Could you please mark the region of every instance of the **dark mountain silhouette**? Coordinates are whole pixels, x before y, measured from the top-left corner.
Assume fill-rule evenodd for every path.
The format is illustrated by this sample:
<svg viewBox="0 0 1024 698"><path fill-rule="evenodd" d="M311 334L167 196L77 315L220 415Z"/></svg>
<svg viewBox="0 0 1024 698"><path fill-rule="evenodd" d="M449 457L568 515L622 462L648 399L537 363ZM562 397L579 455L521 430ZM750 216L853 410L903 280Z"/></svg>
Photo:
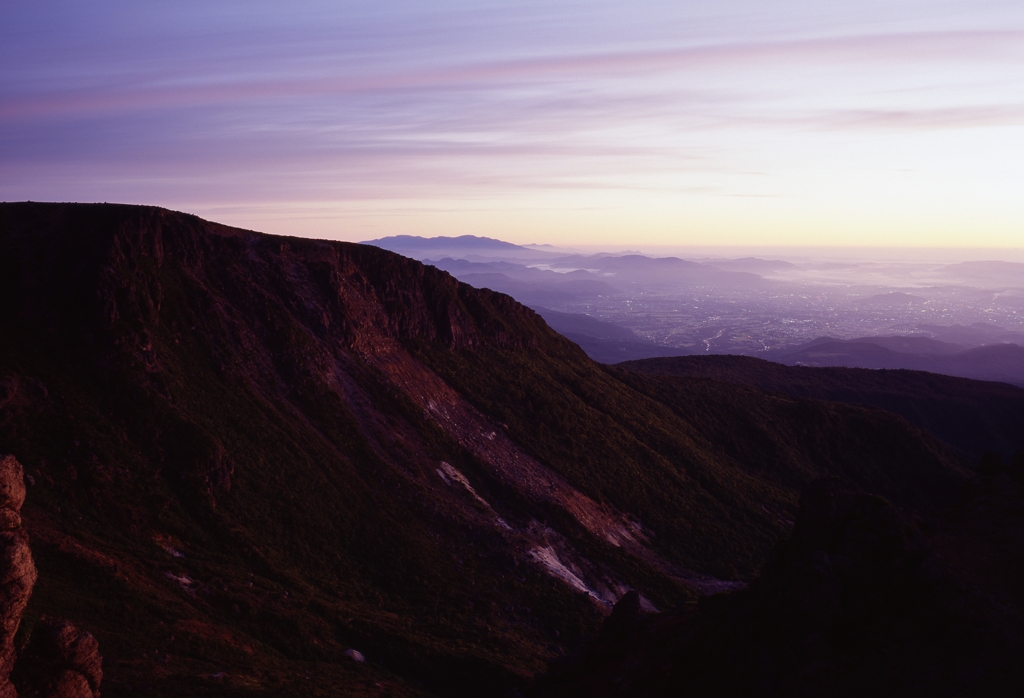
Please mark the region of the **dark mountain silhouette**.
<svg viewBox="0 0 1024 698"><path fill-rule="evenodd" d="M855 341L874 344L899 353L912 353L928 355L951 355L966 351L966 346L939 341L925 336L912 336L891 336L865 337Z"/></svg>
<svg viewBox="0 0 1024 698"><path fill-rule="evenodd" d="M872 336L846 340L828 336L823 336L784 351L781 356L813 349L832 344L867 344L877 346L896 353L929 355L946 355L959 353L965 351L968 347L919 335L903 335L899 336ZM881 356L888 356L882 352Z"/></svg>
<svg viewBox="0 0 1024 698"><path fill-rule="evenodd" d="M423 260L444 257L491 259L544 260L557 256L553 252L532 247L526 247L491 238L468 235L453 237L436 237L430 238L405 235L399 235L367 241L361 244L371 245L417 259Z"/></svg>
<svg viewBox="0 0 1024 698"><path fill-rule="evenodd" d="M917 426L927 429L948 443L977 457L990 450L1008 458L1024 446L1024 389L1003 383L973 380L917 371L795 367L750 357L719 355L700 355L626 362L616 367L646 374L706 379L756 388L767 392L876 407L898 414Z"/></svg>
<svg viewBox="0 0 1024 698"><path fill-rule="evenodd" d="M450 237L441 236L430 238L406 235L398 235L366 241L360 244L372 245L390 250L412 249L425 250L435 249L442 250L455 248L470 250L497 250L506 251L528 249L521 246L496 239L469 235Z"/></svg>
<svg viewBox="0 0 1024 698"><path fill-rule="evenodd" d="M990 344L1011 343L1024 345L1024 334L1008 331L994 324L978 322L968 326L958 325L947 326L931 325L923 325L919 326L921 330L930 333L934 339L944 342L964 345L968 348Z"/></svg>
<svg viewBox="0 0 1024 698"><path fill-rule="evenodd" d="M851 490L876 492L899 506L931 511L952 500L971 470L965 456L890 412L693 379L650 377L600 365L509 296L464 285L443 271L371 246L263 235L148 206L0 204L0 451L24 464L29 493L21 515L40 577L21 623L28 629L46 617L69 618L103 647L103 695L364 695L503 695L597 628L612 603L631 589L642 607L665 609L752 577L796 516L799 490L809 481L833 475Z"/></svg>
<svg viewBox="0 0 1024 698"><path fill-rule="evenodd" d="M924 338L875 338L869 337L849 340L822 338L775 356L772 360L791 365L822 366L842 366L855 368L920 370L980 380L1001 381L1024 387L1024 348L1016 344L994 344L953 352L949 345Z"/></svg>
<svg viewBox="0 0 1024 698"><path fill-rule="evenodd" d="M780 544L758 577L747 590L711 597L665 614L645 615L633 596L624 597L584 651L556 665L537 693L546 698L637 696L867 696L1012 696L1024 689L1022 618L1024 607L1024 462L1023 458L1010 470L995 466L975 482L964 502L938 519L924 520L875 496L845 492L833 481L814 482L804 493L792 537Z"/></svg>

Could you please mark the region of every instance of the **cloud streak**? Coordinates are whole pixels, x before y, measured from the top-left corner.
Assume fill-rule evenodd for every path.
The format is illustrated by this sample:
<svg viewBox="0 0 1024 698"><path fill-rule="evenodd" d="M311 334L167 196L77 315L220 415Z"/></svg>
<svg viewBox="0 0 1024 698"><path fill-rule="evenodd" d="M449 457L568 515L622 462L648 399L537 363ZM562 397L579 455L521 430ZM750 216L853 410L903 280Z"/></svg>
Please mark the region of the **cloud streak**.
<svg viewBox="0 0 1024 698"><path fill-rule="evenodd" d="M901 63L1024 60L1024 31L976 31L842 36L810 40L695 46L666 50L547 56L491 63L439 66L430 69L368 75L337 75L308 78L300 74L285 78L232 80L227 76L208 76L192 83L179 76L161 76L129 86L115 85L37 94L8 93L0 107L0 120L101 113L286 99L463 87L493 89L509 85L561 82L585 79L624 78L655 73L752 66L762 69L774 63L806 62Z"/></svg>
<svg viewBox="0 0 1024 698"><path fill-rule="evenodd" d="M300 202L322 212L340 200L357 206L385 200L423 211L460 209L460 201L489 199L522 208L577 210L588 192L613 192L624 221L630 208L664 210L669 217L711 205L699 197L794 202L818 211L886 205L884 192L899 189L921 214L948 207L955 189L1001 214L1006 226L1024 217L1001 192L1018 170L1007 159L1006 139L1020 139L1024 125L1024 89L1024 11L1000 2L839 3L824 13L820 4L790 0L771 5L730 0L711 8L699 3L652 3L636 10L614 3L465 4L441 12L416 3L385 8L364 4L302 3L285 13L275 4L111 4L89 12L75 4L0 9L0 61L10 68L0 75L0 198L104 198L223 210L295 210ZM781 216L779 204L749 204L750 219ZM923 172L920 186L878 172Z"/></svg>

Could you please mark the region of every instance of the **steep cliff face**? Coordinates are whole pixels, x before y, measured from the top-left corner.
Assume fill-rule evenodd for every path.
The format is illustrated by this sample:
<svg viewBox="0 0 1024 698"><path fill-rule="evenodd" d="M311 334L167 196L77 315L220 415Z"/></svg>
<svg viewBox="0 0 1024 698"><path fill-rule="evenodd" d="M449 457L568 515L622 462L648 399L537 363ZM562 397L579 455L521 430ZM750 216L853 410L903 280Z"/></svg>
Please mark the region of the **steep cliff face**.
<svg viewBox="0 0 1024 698"><path fill-rule="evenodd" d="M941 504L965 478L964 462L944 445L885 412L731 391L668 396L590 361L581 351L507 296L467 286L438 270L372 247L262 235L147 206L0 205L0 450L17 453L35 482L25 515L43 576L27 614L73 617L95 629L108 660L105 694L147 686L170 695L201 685L226 691L336 689L369 695L383 691L478 695L517 685L598 625L616 599L633 588L643 608L666 608L704 592L730 588L754 572L795 515L799 488L810 479L830 474L918 507ZM720 443L721 433L752 448ZM351 662L353 648L368 661Z"/></svg>

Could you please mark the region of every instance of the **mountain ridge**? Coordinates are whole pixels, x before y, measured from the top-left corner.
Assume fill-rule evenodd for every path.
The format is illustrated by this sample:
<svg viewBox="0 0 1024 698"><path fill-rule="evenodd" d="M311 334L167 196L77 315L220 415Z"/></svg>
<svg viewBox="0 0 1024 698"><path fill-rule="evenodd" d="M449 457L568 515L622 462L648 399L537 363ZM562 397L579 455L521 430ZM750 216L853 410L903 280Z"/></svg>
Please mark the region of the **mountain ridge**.
<svg viewBox="0 0 1024 698"><path fill-rule="evenodd" d="M371 246L280 237L235 229L163 209L112 205L2 204L0 211L0 362L0 452L14 453L34 482L23 513L40 576L25 623L51 613L75 619L104 647L104 694L127 695L146 685L157 695L179 695L205 688L231 695L286 693L375 695L383 682L398 695L481 695L518 687L595 628L614 600L632 588L658 609L749 579L795 515L799 486L826 474L922 508L941 506L970 474L967 459L889 412L680 381L680 392L594 363L534 313L503 294L467 287L443 271Z"/></svg>
<svg viewBox="0 0 1024 698"><path fill-rule="evenodd" d="M786 350L771 358L778 362L791 365L798 364L810 366L841 366L853 368L921 370L953 376L983 380L1007 382L1019 386L1024 386L1024 347L1010 343L999 343L958 349L953 345L926 338L870 337L847 340L823 337L796 348Z"/></svg>
<svg viewBox="0 0 1024 698"><path fill-rule="evenodd" d="M654 375L670 375L711 380L751 387L767 392L877 407L897 414L976 458L988 451L996 452L1008 460L1018 449L1024 449L1024 436L1018 426L1024 419L1024 389L1005 383L980 381L919 371L903 370L792 366L753 357L726 355L699 355L693 356L644 359L620 363L617 368Z"/></svg>
<svg viewBox="0 0 1024 698"><path fill-rule="evenodd" d="M428 249L435 248L439 249L460 248L476 250L482 250L497 249L501 250L520 249L528 249L527 247L493 238L472 235L424 237L408 235L398 235L364 241L359 244L376 246L386 249Z"/></svg>

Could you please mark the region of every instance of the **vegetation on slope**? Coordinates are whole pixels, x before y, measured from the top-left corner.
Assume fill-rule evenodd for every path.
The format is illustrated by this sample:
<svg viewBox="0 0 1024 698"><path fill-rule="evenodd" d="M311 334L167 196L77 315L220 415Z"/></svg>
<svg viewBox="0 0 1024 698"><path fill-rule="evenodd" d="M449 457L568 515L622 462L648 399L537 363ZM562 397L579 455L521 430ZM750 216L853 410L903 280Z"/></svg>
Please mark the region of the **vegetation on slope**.
<svg viewBox="0 0 1024 698"><path fill-rule="evenodd" d="M778 545L759 576L746 590L707 598L664 614L642 614L635 598L625 597L584 651L558 663L534 693L545 698L651 696L819 695L840 696L888 695L987 696L1019 695L1024 684L1021 662L1024 600L1024 458L1018 457L1009 468L992 458L965 490L962 501L936 518L923 519L872 495L844 492L833 479L815 482L805 490L793 535Z"/></svg>
<svg viewBox="0 0 1024 698"><path fill-rule="evenodd" d="M823 367L788 366L750 357L718 355L650 359L619 363L618 368L649 375L706 378L725 383L746 386L767 392L877 407L900 415L915 425L928 430L946 442L975 457L992 450L1007 459L1024 446L1024 389L1004 383L971 380L921 371Z"/></svg>
<svg viewBox="0 0 1024 698"><path fill-rule="evenodd" d="M530 311L504 295L470 288L438 270L372 247L262 235L155 208L89 205L7 204L0 211L0 451L15 454L33 480L24 514L40 574L23 633L44 613L68 617L97 636L107 662L104 695L127 695L145 685L156 695L183 695L202 688L228 695L483 695L519 685L598 626L605 609L550 573L530 555L543 545L611 589L636 588L661 609L695 597L693 575L749 578L793 520L799 488L811 478L833 473L853 487L871 487L897 502L936 506L965 478L965 461L930 436L885 413L685 381L651 381L594 363ZM627 546L596 533L592 518L640 526L637 540ZM443 462L460 471L487 505L437 474ZM545 483L516 480L516 472L539 473L564 498L543 495ZM365 653L365 665L345 658L348 647Z"/></svg>

